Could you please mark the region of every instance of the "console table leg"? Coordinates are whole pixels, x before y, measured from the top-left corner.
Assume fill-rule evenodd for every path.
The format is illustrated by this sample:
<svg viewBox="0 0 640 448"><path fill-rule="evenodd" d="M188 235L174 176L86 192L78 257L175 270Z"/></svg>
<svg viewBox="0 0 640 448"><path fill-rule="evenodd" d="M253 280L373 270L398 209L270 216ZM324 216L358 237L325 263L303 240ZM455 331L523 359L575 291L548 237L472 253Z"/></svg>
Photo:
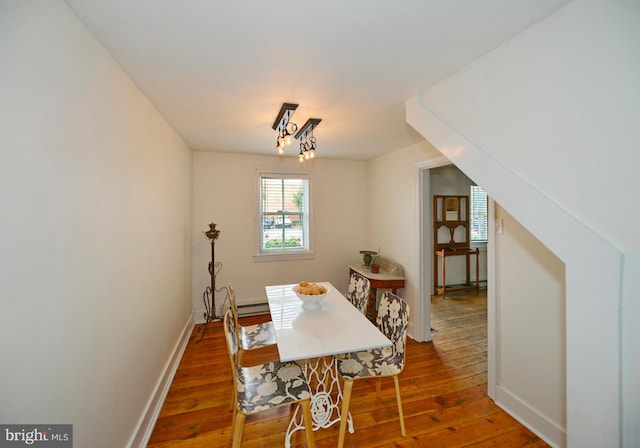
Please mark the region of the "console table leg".
<svg viewBox="0 0 640 448"><path fill-rule="evenodd" d="M446 284L446 280L445 267L446 263L445 262L446 258L444 255L441 260L441 264L442 288L442 295L444 300L446 298L445 294Z"/></svg>

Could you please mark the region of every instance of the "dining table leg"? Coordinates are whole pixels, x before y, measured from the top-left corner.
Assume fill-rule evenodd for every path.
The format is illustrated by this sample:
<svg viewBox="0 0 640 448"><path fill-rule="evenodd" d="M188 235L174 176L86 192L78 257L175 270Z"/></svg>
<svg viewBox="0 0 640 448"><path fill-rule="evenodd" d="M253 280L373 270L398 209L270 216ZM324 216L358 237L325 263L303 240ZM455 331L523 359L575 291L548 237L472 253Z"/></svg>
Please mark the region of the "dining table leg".
<svg viewBox="0 0 640 448"><path fill-rule="evenodd" d="M327 428L341 421L341 412L342 394L335 356L329 356L304 360L304 367L305 375L312 389L311 408L314 432L320 428ZM294 432L305 429L303 421L302 411L298 405L289 424L285 440L285 448L291 448L290 438ZM354 433L353 420L350 413L347 417L347 428L350 433Z"/></svg>

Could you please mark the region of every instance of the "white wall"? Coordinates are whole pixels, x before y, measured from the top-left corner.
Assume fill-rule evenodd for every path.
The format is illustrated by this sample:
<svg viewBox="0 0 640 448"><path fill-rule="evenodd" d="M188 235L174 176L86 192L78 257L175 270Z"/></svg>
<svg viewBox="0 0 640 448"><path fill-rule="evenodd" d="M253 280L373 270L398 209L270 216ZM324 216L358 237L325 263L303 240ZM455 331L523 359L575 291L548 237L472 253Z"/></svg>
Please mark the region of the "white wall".
<svg viewBox="0 0 640 448"><path fill-rule="evenodd" d="M366 162L337 160L318 158L302 164L294 157L264 156L224 153L193 152L193 297L194 319L202 320L203 310L202 293L210 283L207 265L211 258L210 244L203 232L208 229L208 223L215 222L221 233L215 245L216 259L224 264L216 280L217 289L232 282L239 303L266 302L264 286L271 284L296 283L302 280L315 281L328 280L339 290L346 292L349 263L362 261L359 251L367 248L367 177ZM312 226L316 256L310 260L256 262L253 257L256 252L258 196L258 170L281 172L297 172L301 170L311 175ZM223 304L224 292L215 296L218 307Z"/></svg>
<svg viewBox="0 0 640 448"><path fill-rule="evenodd" d="M419 232L419 190L418 186L420 181L418 163L427 160L439 158L441 154L427 142L405 147L369 161L368 166L368 188L369 194L368 225L369 231L368 246L376 250L380 247L383 255L403 266L405 278L405 288L399 291L399 295L406 299L411 309L411 314L408 332L411 337L417 340L425 340L423 329L428 328L430 323L422 320L424 308L431 297L428 290L424 298L419 298L420 284L420 245L416 237Z"/></svg>
<svg viewBox="0 0 640 448"><path fill-rule="evenodd" d="M636 49L640 48L640 4L636 1L575 1L475 63L408 103L408 121L477 182L487 186L487 191L565 263L567 318L567 446L640 446L640 387L636 380L640 375L640 330L635 324L640 317L640 277L640 236L630 228L640 219L640 210L632 204L639 190L634 173L640 157L635 149L640 135L640 60Z"/></svg>
<svg viewBox="0 0 640 448"><path fill-rule="evenodd" d="M190 319L191 303L191 151L62 1L3 0L0 4L0 222L0 350L2 377L0 384L0 423L73 423L75 446L108 448L128 446L180 335Z"/></svg>
<svg viewBox="0 0 640 448"><path fill-rule="evenodd" d="M496 280L493 286L498 291L496 325L497 345L496 401L506 407L512 414L529 423L537 433L545 435L547 440L554 446L565 446L566 414L565 397L566 393L565 344L565 272L563 263L506 211L496 204L496 222L500 223L502 230L494 236L496 251L499 255L496 261Z"/></svg>

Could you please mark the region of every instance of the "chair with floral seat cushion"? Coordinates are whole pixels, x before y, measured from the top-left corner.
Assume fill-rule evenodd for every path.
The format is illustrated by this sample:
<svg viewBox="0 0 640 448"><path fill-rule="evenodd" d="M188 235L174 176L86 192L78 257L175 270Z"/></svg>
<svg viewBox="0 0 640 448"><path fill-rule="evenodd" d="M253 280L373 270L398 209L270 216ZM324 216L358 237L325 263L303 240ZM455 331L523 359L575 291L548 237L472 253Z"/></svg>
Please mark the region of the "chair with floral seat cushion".
<svg viewBox="0 0 640 448"><path fill-rule="evenodd" d="M388 347L344 354L337 356L338 370L344 379L343 398L338 446L339 448L343 447L348 416L350 399L354 380L366 378L378 378L376 386L378 398L380 397L380 378L392 376L394 380L402 437L406 436L398 377L405 365L405 350L409 312L409 307L405 301L393 293L385 291L382 296L380 301L376 323L378 329L391 340L392 346Z"/></svg>
<svg viewBox="0 0 640 448"><path fill-rule="evenodd" d="M240 355L240 364L242 360L242 352L265 347L276 344L275 331L272 321L251 325L243 326L239 324L238 317L238 310L234 292L231 283L228 283L227 288L230 306L235 322L235 327L238 332L238 336Z"/></svg>
<svg viewBox="0 0 640 448"><path fill-rule="evenodd" d="M251 415L285 405L297 403L302 407L307 446L313 448L314 442L310 401L311 397L311 391L300 365L294 362L283 362L277 361L251 366L243 366L238 363L239 344L235 322L232 312L228 310L223 318L225 335L231 365L235 399L232 423L232 448L239 448L242 438L243 426L247 415Z"/></svg>
<svg viewBox="0 0 640 448"><path fill-rule="evenodd" d="M351 272L347 295L348 300L363 314L366 314L366 309L370 291L370 280L356 272Z"/></svg>

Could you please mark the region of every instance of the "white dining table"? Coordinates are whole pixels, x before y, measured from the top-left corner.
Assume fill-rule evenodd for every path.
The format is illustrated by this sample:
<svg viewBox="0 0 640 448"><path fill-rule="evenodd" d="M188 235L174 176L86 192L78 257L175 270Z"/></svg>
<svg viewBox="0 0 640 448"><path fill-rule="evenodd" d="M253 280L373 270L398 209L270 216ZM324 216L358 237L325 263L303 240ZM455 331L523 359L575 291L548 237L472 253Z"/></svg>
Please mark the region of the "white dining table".
<svg viewBox="0 0 640 448"><path fill-rule="evenodd" d="M302 307L302 302L293 291L294 284L267 286L265 290L275 332L280 361L304 361L305 373L313 389L311 402L314 430L328 427L340 421L340 405L342 396L336 362L336 355L375 348L391 346L392 342L370 321L359 311L330 282L316 282L328 288L328 292L318 308L309 310ZM304 428L297 409L288 428L285 446L289 448L291 434ZM349 431L353 434L353 423L349 416Z"/></svg>

